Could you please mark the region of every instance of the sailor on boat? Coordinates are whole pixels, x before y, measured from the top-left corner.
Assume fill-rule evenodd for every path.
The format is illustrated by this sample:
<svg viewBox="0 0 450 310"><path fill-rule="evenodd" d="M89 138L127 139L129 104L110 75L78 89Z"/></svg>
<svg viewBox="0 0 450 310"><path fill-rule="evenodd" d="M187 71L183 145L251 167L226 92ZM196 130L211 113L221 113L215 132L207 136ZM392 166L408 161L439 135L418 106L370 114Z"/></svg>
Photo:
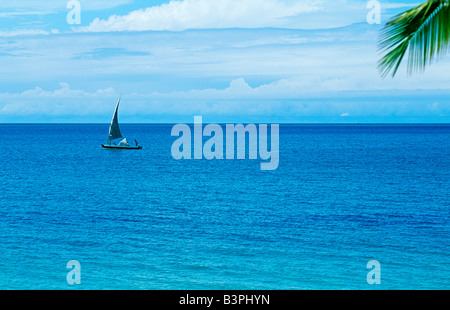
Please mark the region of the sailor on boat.
<svg viewBox="0 0 450 310"><path fill-rule="evenodd" d="M136 145L137 146L130 146L126 138L120 141L118 145L117 146L115 142L111 141L119 138L123 138L123 137L120 130L118 122L118 110L121 97L119 97L119 99L116 105L115 111L110 125L108 139L106 144L102 144L103 149L104 148L113 149L142 149L142 146L138 146L138 144L136 140L135 139Z"/></svg>

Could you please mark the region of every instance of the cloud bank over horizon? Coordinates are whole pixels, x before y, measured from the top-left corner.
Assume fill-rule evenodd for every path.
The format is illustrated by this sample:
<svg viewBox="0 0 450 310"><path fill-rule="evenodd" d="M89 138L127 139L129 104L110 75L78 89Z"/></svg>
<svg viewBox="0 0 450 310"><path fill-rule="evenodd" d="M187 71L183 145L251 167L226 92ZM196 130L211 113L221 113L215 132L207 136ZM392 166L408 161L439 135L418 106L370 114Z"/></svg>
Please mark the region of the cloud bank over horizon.
<svg viewBox="0 0 450 310"><path fill-rule="evenodd" d="M331 119L335 122L348 122L350 118L354 122L378 122L381 118L388 122L418 122L425 117L439 123L447 119L450 114L450 90L424 89L414 93L414 101L408 89L398 90L394 96L388 91L382 96L380 90L364 91L355 91L331 90L325 95L312 92L308 95L302 95L292 89L295 83L284 80L252 88L244 79L240 78L231 81L226 89L214 89L192 90L185 92L161 93L156 92L144 93L131 93L121 97L124 111L120 113L125 122L171 122L171 119L190 122L193 115L202 115L214 122L225 122L229 120L234 122L269 121L274 117L281 123L324 122ZM68 83L61 82L56 90L45 90L38 87L19 93L0 93L0 100L14 103L0 104L0 115L15 118L19 122L24 116L32 122L40 122L44 119L56 121L69 117L76 122L108 122L115 102L121 93L112 88L100 89L90 92L78 89L72 89ZM289 90L280 98L280 90Z"/></svg>

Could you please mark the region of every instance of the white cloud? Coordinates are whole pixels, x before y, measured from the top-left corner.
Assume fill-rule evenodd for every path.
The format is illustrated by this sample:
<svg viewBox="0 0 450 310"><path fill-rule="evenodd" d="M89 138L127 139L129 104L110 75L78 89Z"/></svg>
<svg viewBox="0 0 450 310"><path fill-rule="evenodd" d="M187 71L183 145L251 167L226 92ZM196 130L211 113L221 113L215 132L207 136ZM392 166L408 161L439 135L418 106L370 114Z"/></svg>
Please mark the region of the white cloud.
<svg viewBox="0 0 450 310"><path fill-rule="evenodd" d="M48 35L49 33L48 31L40 29L15 29L17 30L1 31L0 32L0 37L11 37L18 36L37 35Z"/></svg>
<svg viewBox="0 0 450 310"><path fill-rule="evenodd" d="M244 28L277 27L285 26L288 22L288 18L301 14L314 12L318 10L317 2L311 1L254 0L214 0L184 0L182 1L173 1L160 5L134 11L124 16L112 15L106 21L96 18L89 26L76 29L78 31L130 31L153 30L178 30L208 28Z"/></svg>
<svg viewBox="0 0 450 310"><path fill-rule="evenodd" d="M13 12L19 12L25 14L32 13L31 9L32 10L67 10L66 5L69 0L48 0L44 1L28 0L22 0L18 1L0 1L0 10L4 11L9 10ZM127 4L132 2L132 0L77 0L80 2L82 10L86 10L90 11L95 10L100 10L112 8L122 5ZM30 10L29 13L25 10Z"/></svg>
<svg viewBox="0 0 450 310"><path fill-rule="evenodd" d="M89 25L90 26L74 28L75 31L86 31L93 32L163 30L178 31L190 29L237 28L289 28L293 29L328 28L343 26L358 22L365 22L368 11L365 1L354 0L246 0L174 0L163 4L133 11L125 15L113 15L106 19L95 18ZM410 4L398 3L383 3L382 10L412 6Z"/></svg>
<svg viewBox="0 0 450 310"><path fill-rule="evenodd" d="M59 82L60 88L53 90L45 90L40 87L36 87L19 93L0 93L0 116L46 115L48 116L57 115L81 115L98 114L104 112L108 107L108 100L114 100L118 95L113 88L99 89L93 92L89 92L82 90L71 89L69 84L65 82Z"/></svg>
<svg viewBox="0 0 450 310"><path fill-rule="evenodd" d="M382 8L385 9L402 8L410 8L421 4L420 2L412 3L387 3L387 2L382 4Z"/></svg>
<svg viewBox="0 0 450 310"><path fill-rule="evenodd" d="M408 117L413 116L418 118L441 117L443 121L450 116L450 103L447 90L441 93L434 91L422 92L398 91L394 93L388 90L384 94L390 97L389 101L378 91L365 92L363 97L358 96L354 97L352 91L328 91L317 93L312 97L304 96L293 87L298 81L282 80L252 88L242 77L230 82L229 86L223 89L206 89L183 92L161 93L154 92L124 93L122 99L121 119L126 121L132 119L140 121L159 121L158 116L180 117L191 117L195 115L203 115L208 118L215 117L233 119L237 123L249 117L262 117L278 120L283 119L304 121L304 117L340 117L344 118L391 117ZM39 87L18 93L0 93L0 121L19 119L24 116L30 119L41 117L47 120L56 117L66 121L85 121L90 118L97 117L95 121L108 122L119 94L114 88L99 89L90 92L79 89L71 89L69 83L61 82L56 90L45 90ZM279 95L288 91L284 98Z"/></svg>
<svg viewBox="0 0 450 310"><path fill-rule="evenodd" d="M45 90L39 87L25 91L21 93L15 94L10 95L12 96L26 98L40 97L51 98L65 98L84 97L88 97L110 95L116 95L115 91L111 88L103 89L99 89L92 93L81 90L77 90L71 89L69 84L65 82L60 82L59 84L60 88L52 91Z"/></svg>
<svg viewBox="0 0 450 310"><path fill-rule="evenodd" d="M49 11L13 11L11 12L4 12L0 13L0 18L5 18L21 16L32 15L43 15L48 14L53 12Z"/></svg>

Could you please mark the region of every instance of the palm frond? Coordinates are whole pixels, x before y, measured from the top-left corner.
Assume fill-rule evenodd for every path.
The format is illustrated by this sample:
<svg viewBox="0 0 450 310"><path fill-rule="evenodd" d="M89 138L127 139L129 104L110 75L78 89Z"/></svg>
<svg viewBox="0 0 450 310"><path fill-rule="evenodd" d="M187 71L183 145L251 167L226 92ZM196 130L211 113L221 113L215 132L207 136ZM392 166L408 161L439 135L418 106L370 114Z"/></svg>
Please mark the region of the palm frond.
<svg viewBox="0 0 450 310"><path fill-rule="evenodd" d="M394 77L405 55L408 50L408 72L423 71L428 64L437 56L445 54L449 48L450 36L450 0L432 0L426 2L396 16L391 20L387 22L380 35L380 49L384 55L378 63L378 68L381 74L384 78L391 70Z"/></svg>

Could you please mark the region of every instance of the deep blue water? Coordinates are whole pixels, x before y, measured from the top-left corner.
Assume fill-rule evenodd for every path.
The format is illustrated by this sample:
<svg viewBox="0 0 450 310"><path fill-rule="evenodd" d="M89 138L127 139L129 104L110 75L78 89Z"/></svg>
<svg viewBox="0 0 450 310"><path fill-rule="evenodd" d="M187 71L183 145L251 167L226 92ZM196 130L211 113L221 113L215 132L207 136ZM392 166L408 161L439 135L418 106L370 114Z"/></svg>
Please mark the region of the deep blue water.
<svg viewBox="0 0 450 310"><path fill-rule="evenodd" d="M139 151L114 151L102 149L109 125L4 125L0 127L0 289L448 289L450 285L449 228L450 190L450 126L318 126L280 125L280 164L276 171L260 171L260 160L173 160L170 151L175 137L170 137L171 125L120 125L124 136L136 138L145 148ZM381 265L381 285L369 285L366 280L368 260L378 260ZM66 263L77 259L81 265L81 285L68 285Z"/></svg>

